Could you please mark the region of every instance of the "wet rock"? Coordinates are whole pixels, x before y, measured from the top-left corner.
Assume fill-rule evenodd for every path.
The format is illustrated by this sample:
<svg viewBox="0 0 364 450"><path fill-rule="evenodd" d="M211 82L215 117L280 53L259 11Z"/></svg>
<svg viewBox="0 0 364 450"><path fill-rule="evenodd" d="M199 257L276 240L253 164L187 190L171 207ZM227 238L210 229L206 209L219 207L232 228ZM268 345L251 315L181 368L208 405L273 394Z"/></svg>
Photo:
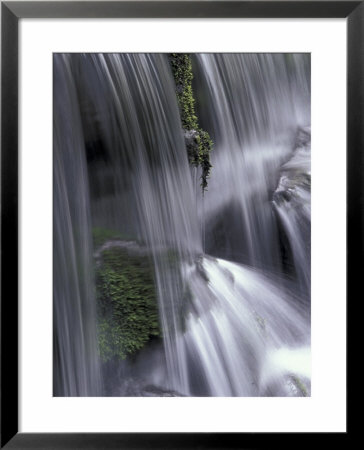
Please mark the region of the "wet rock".
<svg viewBox="0 0 364 450"><path fill-rule="evenodd" d="M181 397L184 396L176 391L170 390L166 390L159 387L157 386L149 385L144 387L143 391L144 395L142 396L159 397Z"/></svg>
<svg viewBox="0 0 364 450"><path fill-rule="evenodd" d="M198 161L199 149L199 132L196 130L192 129L190 130L184 129L184 137L187 151L188 155L190 161Z"/></svg>
<svg viewBox="0 0 364 450"><path fill-rule="evenodd" d="M301 205L307 201L305 192L310 192L311 184L311 157L310 134L310 128L300 128L297 133L295 148L290 159L283 164L281 168L280 176L277 187L273 194L273 201L279 204L282 202L288 202L295 199L296 207Z"/></svg>
<svg viewBox="0 0 364 450"><path fill-rule="evenodd" d="M303 128L298 130L296 140L296 146L289 160L281 166L280 177L276 189L273 194L272 199L273 208L276 213L280 244L282 265L286 273L297 279L300 287L300 292L305 299L309 300L310 282L311 201L311 161L310 128Z"/></svg>
<svg viewBox="0 0 364 450"><path fill-rule="evenodd" d="M178 392L173 390L169 390L155 385L149 384L146 385L141 379L134 379L130 378L123 381L120 387L113 391L112 396L137 397L183 397L184 395Z"/></svg>

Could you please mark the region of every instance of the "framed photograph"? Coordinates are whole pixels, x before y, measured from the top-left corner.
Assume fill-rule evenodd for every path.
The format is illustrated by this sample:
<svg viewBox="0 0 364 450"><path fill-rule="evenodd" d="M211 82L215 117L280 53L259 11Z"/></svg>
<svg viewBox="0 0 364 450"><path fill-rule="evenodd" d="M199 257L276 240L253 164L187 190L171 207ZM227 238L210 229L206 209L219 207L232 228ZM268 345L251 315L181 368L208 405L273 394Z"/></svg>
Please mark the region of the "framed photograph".
<svg viewBox="0 0 364 450"><path fill-rule="evenodd" d="M334 435L344 444L348 437L347 408L347 302L356 290L363 265L362 240L363 28L364 8L362 2L187 1L1 2L2 83L1 144L1 446L7 448L262 448L268 441L290 446L300 433L301 442Z"/></svg>

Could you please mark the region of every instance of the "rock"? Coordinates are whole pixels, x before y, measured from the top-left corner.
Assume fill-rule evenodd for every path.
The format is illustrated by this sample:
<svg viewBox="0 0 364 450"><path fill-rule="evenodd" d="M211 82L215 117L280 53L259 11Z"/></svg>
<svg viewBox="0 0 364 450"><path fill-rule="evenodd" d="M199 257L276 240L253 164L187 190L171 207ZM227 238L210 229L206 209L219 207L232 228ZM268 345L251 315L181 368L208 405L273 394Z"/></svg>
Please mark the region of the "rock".
<svg viewBox="0 0 364 450"><path fill-rule="evenodd" d="M120 386L112 391L111 396L132 397L183 397L184 395L176 391L172 390L165 389L155 385L150 384L146 385L142 379L128 378L122 381L121 386Z"/></svg>
<svg viewBox="0 0 364 450"><path fill-rule="evenodd" d="M296 278L302 298L309 302L310 296L310 266L311 232L311 161L310 128L304 128L297 131L296 146L291 157L281 168L280 177L272 199L273 208L276 214L280 242L282 265L287 274Z"/></svg>
<svg viewBox="0 0 364 450"><path fill-rule="evenodd" d="M166 390L156 386L150 385L144 387L143 391L144 395L142 396L159 397L181 397L184 396L176 391L170 390Z"/></svg>
<svg viewBox="0 0 364 450"><path fill-rule="evenodd" d="M273 201L279 204L282 202L288 202L293 199L297 202L297 206L302 205L307 201L305 192L310 192L311 184L311 157L310 134L310 128L300 128L297 133L295 148L291 157L286 163L282 165L280 176L277 187L273 194Z"/></svg>
<svg viewBox="0 0 364 450"><path fill-rule="evenodd" d="M198 164L199 152L199 133L197 130L191 129L193 130L188 130L184 129L184 137L187 151L190 163L194 163Z"/></svg>

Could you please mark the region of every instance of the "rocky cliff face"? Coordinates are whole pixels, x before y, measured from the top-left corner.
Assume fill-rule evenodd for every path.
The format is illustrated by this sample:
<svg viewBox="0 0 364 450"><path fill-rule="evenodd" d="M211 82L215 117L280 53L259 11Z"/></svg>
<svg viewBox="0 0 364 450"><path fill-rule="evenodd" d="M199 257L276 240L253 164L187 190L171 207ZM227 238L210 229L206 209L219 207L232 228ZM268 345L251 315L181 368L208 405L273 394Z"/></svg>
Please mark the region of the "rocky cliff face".
<svg viewBox="0 0 364 450"><path fill-rule="evenodd" d="M278 185L273 195L273 204L280 227L280 235L282 246L282 251L287 271L293 273L298 280L301 287L302 293L307 294L310 287L310 257L311 197L311 131L309 127L298 130L296 141L295 148L291 157L286 163L282 165Z"/></svg>

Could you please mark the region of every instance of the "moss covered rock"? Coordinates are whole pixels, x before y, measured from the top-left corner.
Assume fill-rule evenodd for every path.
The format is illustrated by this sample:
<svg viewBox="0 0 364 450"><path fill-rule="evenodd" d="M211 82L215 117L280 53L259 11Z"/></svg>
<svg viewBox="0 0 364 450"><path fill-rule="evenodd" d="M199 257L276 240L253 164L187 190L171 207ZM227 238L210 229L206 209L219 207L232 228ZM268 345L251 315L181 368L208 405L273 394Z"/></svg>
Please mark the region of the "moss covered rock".
<svg viewBox="0 0 364 450"><path fill-rule="evenodd" d="M200 128L198 123L198 119L195 112L195 100L192 87L193 76L191 59L189 54L173 53L169 55L169 59L176 87L176 94L180 111L182 126L183 127L188 157L190 164L196 167L200 166L202 170L201 179L201 185L203 192L207 187L207 181L211 171L210 154L213 144L211 139L208 133Z"/></svg>
<svg viewBox="0 0 364 450"><path fill-rule="evenodd" d="M153 267L147 256L140 252L131 251L128 247L124 248L120 245L120 241L115 241L105 248L105 242L100 237L99 242L104 250L99 251L96 263L96 282L98 311L99 349L101 359L105 362L114 359L124 359L129 355L133 355L141 349L152 339L161 336L159 324L157 300L153 275ZM101 234L110 236L112 234L106 232L102 233L97 232L98 238Z"/></svg>

